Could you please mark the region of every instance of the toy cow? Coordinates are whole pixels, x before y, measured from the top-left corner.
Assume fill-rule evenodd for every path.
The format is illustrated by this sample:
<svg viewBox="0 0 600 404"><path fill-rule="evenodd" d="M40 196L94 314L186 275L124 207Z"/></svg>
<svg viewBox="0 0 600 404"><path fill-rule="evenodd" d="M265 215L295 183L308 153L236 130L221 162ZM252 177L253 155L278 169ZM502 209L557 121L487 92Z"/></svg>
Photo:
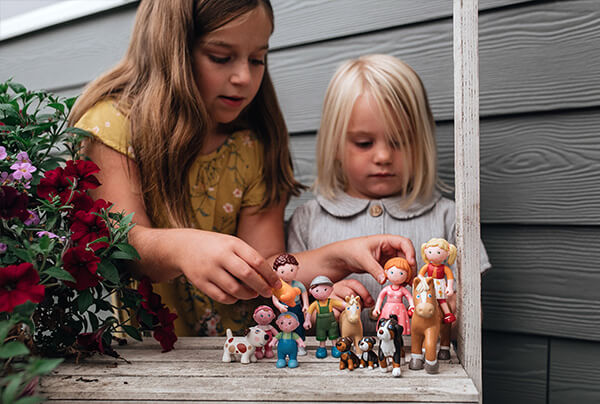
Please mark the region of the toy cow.
<svg viewBox="0 0 600 404"><path fill-rule="evenodd" d="M340 370L347 368L351 371L358 367L360 363L358 356L353 352L351 350L353 343L353 339L349 337L340 337L336 343L336 347L341 353L339 367Z"/></svg>
<svg viewBox="0 0 600 404"><path fill-rule="evenodd" d="M379 350L379 363L382 371L387 373L388 358L391 358L393 367L392 372L392 376L397 377L401 377L401 361L403 353L403 342L402 338L403 328L398 322L397 315L391 314L389 318L380 319L377 328L377 337L380 341Z"/></svg>
<svg viewBox="0 0 600 404"><path fill-rule="evenodd" d="M362 353L360 357L360 367L362 368L366 367L371 370L378 366L378 359L377 355L373 350L376 344L376 339L373 337L363 337L359 343L359 348Z"/></svg>
<svg viewBox="0 0 600 404"><path fill-rule="evenodd" d="M236 355L240 355L240 361L242 364L246 364L257 361L255 354L257 347L263 347L269 339L268 335L264 330L257 326L252 326L244 337L234 337L232 334L231 329L226 329L226 341L224 344L222 362L229 362L234 361Z"/></svg>

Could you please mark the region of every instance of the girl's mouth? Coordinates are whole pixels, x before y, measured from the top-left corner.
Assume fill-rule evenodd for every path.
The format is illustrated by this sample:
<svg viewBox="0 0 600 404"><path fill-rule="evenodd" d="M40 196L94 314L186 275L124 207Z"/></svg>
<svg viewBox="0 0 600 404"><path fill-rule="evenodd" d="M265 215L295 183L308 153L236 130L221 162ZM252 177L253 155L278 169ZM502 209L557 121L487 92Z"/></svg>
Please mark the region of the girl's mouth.
<svg viewBox="0 0 600 404"><path fill-rule="evenodd" d="M219 96L219 97L223 102L225 104L232 107L238 107L243 103L244 99L243 97L229 96Z"/></svg>

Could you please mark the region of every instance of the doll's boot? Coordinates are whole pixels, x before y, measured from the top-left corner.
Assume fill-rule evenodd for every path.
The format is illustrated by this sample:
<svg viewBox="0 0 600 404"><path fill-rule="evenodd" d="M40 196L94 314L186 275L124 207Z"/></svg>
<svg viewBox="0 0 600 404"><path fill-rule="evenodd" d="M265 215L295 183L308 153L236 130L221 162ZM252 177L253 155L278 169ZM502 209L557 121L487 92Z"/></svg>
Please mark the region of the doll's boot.
<svg viewBox="0 0 600 404"><path fill-rule="evenodd" d="M419 370L423 369L424 365L424 360L421 356L421 358L417 357L412 357L409 363L409 369L414 370Z"/></svg>
<svg viewBox="0 0 600 404"><path fill-rule="evenodd" d="M294 368L298 367L298 361L294 359L290 359L288 363L288 367L290 368Z"/></svg>
<svg viewBox="0 0 600 404"><path fill-rule="evenodd" d="M434 363L430 363L430 362L426 360L425 363L425 371L429 374L435 374L439 373L439 361L435 360Z"/></svg>
<svg viewBox="0 0 600 404"><path fill-rule="evenodd" d="M303 356L307 355L306 349L304 347L300 347L299 345L298 350L298 351L297 355L299 356Z"/></svg>
<svg viewBox="0 0 600 404"><path fill-rule="evenodd" d="M456 322L456 318L454 314L449 312L444 316L443 321L445 324L449 324L454 322L455 320Z"/></svg>
<svg viewBox="0 0 600 404"><path fill-rule="evenodd" d="M325 347L319 347L316 352L316 358L322 359L327 357L327 351Z"/></svg>
<svg viewBox="0 0 600 404"><path fill-rule="evenodd" d="M441 348L437 356L438 360L449 360L451 357L449 348Z"/></svg>
<svg viewBox="0 0 600 404"><path fill-rule="evenodd" d="M331 355L335 358L340 358L341 354L341 353L336 347L332 345L331 350Z"/></svg>
<svg viewBox="0 0 600 404"><path fill-rule="evenodd" d="M276 363L276 367L278 368L282 368L286 366L287 364L285 359L278 359Z"/></svg>
<svg viewBox="0 0 600 404"><path fill-rule="evenodd" d="M274 353L271 347L265 347L264 350L264 357L267 358L272 358L274 357Z"/></svg>

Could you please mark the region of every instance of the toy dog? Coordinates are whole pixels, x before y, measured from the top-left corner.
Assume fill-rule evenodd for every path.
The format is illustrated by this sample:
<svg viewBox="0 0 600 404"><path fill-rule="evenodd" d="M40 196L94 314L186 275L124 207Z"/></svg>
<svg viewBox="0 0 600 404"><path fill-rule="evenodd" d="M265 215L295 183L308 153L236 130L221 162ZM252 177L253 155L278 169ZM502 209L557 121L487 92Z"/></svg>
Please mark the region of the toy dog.
<svg viewBox="0 0 600 404"><path fill-rule="evenodd" d="M360 359L360 368L364 368L366 365L370 370L378 366L378 359L377 355L373 350L377 340L373 337L363 337L359 343L359 348L362 352Z"/></svg>
<svg viewBox="0 0 600 404"><path fill-rule="evenodd" d="M339 368L341 370L347 368L351 371L358 367L360 362L358 356L354 353L351 350L353 343L353 339L348 337L342 337L337 340L336 344L336 348L341 352Z"/></svg>
<svg viewBox="0 0 600 404"><path fill-rule="evenodd" d="M227 338L223 350L224 351L222 361L225 362L230 362L235 360L235 355L240 355L240 361L242 364L246 364L257 361L255 354L257 347L263 347L269 339L268 334L262 329L257 326L252 326L244 337L234 337L232 334L231 329L226 329L226 336Z"/></svg>
<svg viewBox="0 0 600 404"><path fill-rule="evenodd" d="M377 330L377 336L380 342L379 349L379 363L382 371L387 372L388 358L391 358L393 366L392 376L397 377L401 377L401 363L403 347L403 342L402 338L403 328L398 322L397 315L391 314L389 318L384 318L379 320Z"/></svg>

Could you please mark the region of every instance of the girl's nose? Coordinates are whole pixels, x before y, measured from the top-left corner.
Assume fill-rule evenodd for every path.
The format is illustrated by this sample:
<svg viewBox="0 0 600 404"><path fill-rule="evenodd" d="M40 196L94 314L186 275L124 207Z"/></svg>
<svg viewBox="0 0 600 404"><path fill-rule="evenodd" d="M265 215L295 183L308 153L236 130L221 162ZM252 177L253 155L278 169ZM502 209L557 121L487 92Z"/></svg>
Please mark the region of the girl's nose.
<svg viewBox="0 0 600 404"><path fill-rule="evenodd" d="M248 62L241 62L235 65L235 69L231 76L231 82L236 85L245 85L249 84L251 77L250 71L250 67Z"/></svg>
<svg viewBox="0 0 600 404"><path fill-rule="evenodd" d="M379 164L383 164L390 163L392 159L392 149L389 145L385 145L381 144L376 147L374 151L374 161Z"/></svg>

